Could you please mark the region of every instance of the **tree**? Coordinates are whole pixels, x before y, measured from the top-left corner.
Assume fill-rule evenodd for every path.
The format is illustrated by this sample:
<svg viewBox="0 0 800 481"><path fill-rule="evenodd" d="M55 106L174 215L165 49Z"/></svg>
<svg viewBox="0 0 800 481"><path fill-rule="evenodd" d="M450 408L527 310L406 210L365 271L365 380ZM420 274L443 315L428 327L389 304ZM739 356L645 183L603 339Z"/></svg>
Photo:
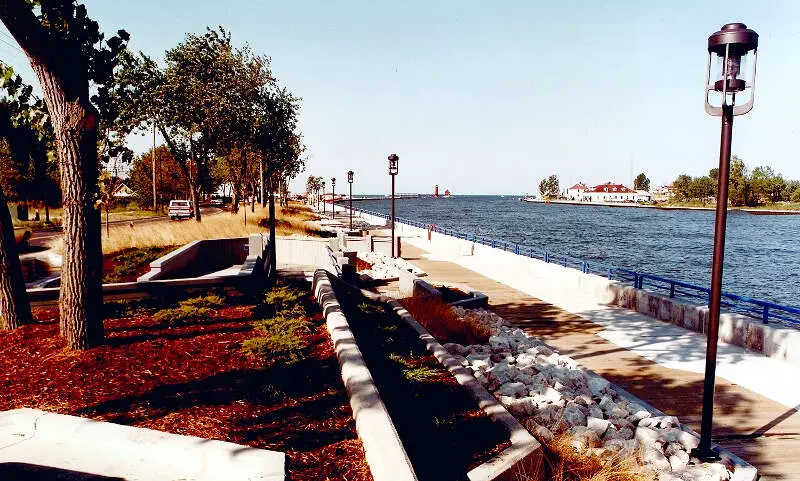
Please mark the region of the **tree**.
<svg viewBox="0 0 800 481"><path fill-rule="evenodd" d="M650 191L650 180L644 173L640 173L634 180L634 190L639 190Z"/></svg>
<svg viewBox="0 0 800 481"><path fill-rule="evenodd" d="M558 197L560 189L558 177L554 174L544 179L543 178L539 185L539 190L542 197L549 198L554 198Z"/></svg>
<svg viewBox="0 0 800 481"><path fill-rule="evenodd" d="M32 318L17 248L12 221L4 191L0 186L0 330L9 330L14 329L25 323L30 322ZM9 73L7 70L2 86L7 89L9 96L5 98L0 98L0 140L8 144L9 158L16 147L18 139L27 137L27 127L14 120L25 114L24 109L31 92L29 87L22 89L9 89Z"/></svg>
<svg viewBox="0 0 800 481"><path fill-rule="evenodd" d="M745 163L738 157L734 155L731 160L730 166L729 183L729 203L734 206L743 206L748 205L752 202L751 197L750 184L747 169Z"/></svg>
<svg viewBox="0 0 800 481"><path fill-rule="evenodd" d="M188 198L189 187L187 181L181 172L179 166L166 146L160 145L155 148L156 172L156 190L159 196L156 200L158 205L164 205L171 199ZM129 187L135 192L140 203L144 203L153 192L153 174L152 170L153 148L134 158L129 175Z"/></svg>
<svg viewBox="0 0 800 481"><path fill-rule="evenodd" d="M698 199L702 200L704 205L708 197L713 197L715 193L713 185L713 182L710 177L706 176L698 177L692 179L688 187L688 197L692 199Z"/></svg>
<svg viewBox="0 0 800 481"><path fill-rule="evenodd" d="M55 148L59 162L64 205L63 225L65 242L62 268L60 306L60 329L71 349L86 349L103 341L102 284L102 263L100 217L95 205L98 173L98 124L114 116L107 99L117 61L129 37L124 30L105 41L97 23L89 18L84 5L76 5L74 0L41 0L35 4L26 0L5 0L0 7L0 19L24 52L41 86L55 136ZM95 94L90 97L90 83Z"/></svg>
<svg viewBox="0 0 800 481"><path fill-rule="evenodd" d="M673 193L681 199L686 200L692 197L690 194L691 189L692 177L686 174L680 174L672 184Z"/></svg>
<svg viewBox="0 0 800 481"><path fill-rule="evenodd" d="M760 166L753 169L750 178L750 182L752 193L751 199L754 204L775 203L784 200L784 193L787 183L780 174L775 174L771 167L767 166Z"/></svg>
<svg viewBox="0 0 800 481"><path fill-rule="evenodd" d="M249 80L242 77L242 53L233 49L230 34L221 27L217 29L208 29L204 35L188 34L184 41L165 53L166 66L162 69L152 59L141 53L137 56L127 55L124 60L124 66L118 74L115 95L128 130L146 129L154 122L191 187L190 194L195 210L195 221L201 221L199 202L204 189L207 194L212 183L211 175L219 155L224 153L230 132L241 127L241 117L248 113L239 109L243 103L239 95L247 90L240 85Z"/></svg>

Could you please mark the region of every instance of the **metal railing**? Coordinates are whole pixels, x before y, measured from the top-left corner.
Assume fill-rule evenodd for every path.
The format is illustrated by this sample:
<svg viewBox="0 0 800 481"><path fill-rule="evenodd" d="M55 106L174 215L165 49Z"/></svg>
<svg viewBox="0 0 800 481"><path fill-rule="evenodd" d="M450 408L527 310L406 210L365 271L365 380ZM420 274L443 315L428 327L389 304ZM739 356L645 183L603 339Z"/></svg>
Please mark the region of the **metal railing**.
<svg viewBox="0 0 800 481"><path fill-rule="evenodd" d="M564 267L577 269L584 273L599 275L642 289L667 295L671 298L676 298L700 305L708 305L710 294L709 288L677 280L613 266L522 244L461 232L432 224L404 218L396 217L396 222L442 234L526 257L538 259L548 263L558 264ZM776 322L800 328L800 308L756 299L727 292L722 292L721 309L761 320L764 324ZM353 207L355 211L389 220L390 215Z"/></svg>

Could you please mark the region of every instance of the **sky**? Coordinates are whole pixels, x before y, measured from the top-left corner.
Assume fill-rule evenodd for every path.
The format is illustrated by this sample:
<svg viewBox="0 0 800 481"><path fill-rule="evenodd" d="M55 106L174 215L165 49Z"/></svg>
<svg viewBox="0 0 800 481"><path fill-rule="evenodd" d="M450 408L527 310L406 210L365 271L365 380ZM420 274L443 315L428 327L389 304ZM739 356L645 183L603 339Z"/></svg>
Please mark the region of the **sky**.
<svg viewBox="0 0 800 481"><path fill-rule="evenodd" d="M720 119L706 114L703 108L708 36L728 22L743 22L760 34L754 110L734 121L733 151L751 167L768 164L788 178L800 179L800 100L795 85L800 75L800 62L795 61L800 38L800 3L793 0L741 1L574 0L569 2L451 1L211 1L143 0L132 2L85 0L88 12L108 34L124 27L131 35L130 47L159 59L189 33L202 33L206 26L224 25L238 45L248 44L255 52L271 56L274 75L302 100L301 127L308 157L306 169L291 187L303 192L307 175L338 178L338 190L346 188L346 171L355 171L354 193L387 193L390 187L386 157L391 152L400 156L397 192L432 192L435 184L456 194L534 194L542 177L557 174L563 188L581 180L590 185L611 181L630 185L634 176L643 171L655 186L669 183L680 174L703 175L718 164ZM34 81L22 55L4 28L0 28L0 57ZM147 150L152 140L149 136L129 139L135 151Z"/></svg>

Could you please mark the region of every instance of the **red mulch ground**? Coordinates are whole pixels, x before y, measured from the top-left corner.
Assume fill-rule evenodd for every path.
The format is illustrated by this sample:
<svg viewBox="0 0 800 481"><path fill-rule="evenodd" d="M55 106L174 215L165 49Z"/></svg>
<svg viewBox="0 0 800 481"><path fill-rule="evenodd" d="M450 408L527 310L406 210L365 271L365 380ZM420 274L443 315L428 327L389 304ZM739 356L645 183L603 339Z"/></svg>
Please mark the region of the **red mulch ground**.
<svg viewBox="0 0 800 481"><path fill-rule="evenodd" d="M156 324L148 313L125 318L110 318L105 321L107 344L84 352L67 351L63 340L58 335L57 309L43 309L35 312L36 322L12 332L0 332L0 410L29 407L187 435L204 437L286 452L288 471L292 480L371 480L362 446L356 435L351 412L327 331L321 323L308 337L312 347L309 357L289 372L266 369L261 361L240 352L241 341L255 336L249 319L252 305L228 306L215 312L210 320L169 328Z"/></svg>
<svg viewBox="0 0 800 481"><path fill-rule="evenodd" d="M371 270L373 266L374 265L370 263L363 260L362 259L357 257L356 260L356 271L359 272L366 270Z"/></svg>

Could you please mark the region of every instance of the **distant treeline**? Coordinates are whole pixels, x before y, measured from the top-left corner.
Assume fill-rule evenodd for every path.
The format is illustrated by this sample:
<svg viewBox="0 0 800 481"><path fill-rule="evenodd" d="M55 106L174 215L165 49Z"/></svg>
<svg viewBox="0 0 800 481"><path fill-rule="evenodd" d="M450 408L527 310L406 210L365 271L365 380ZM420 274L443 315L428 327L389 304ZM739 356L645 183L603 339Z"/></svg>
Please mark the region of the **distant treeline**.
<svg viewBox="0 0 800 481"><path fill-rule="evenodd" d="M733 156L731 163L729 185L729 204L736 206L755 206L785 201L800 202L800 181L784 179L781 174L777 174L768 166L759 166L749 171L745 163L740 158ZM680 200L688 200L713 201L717 192L718 178L718 168L712 168L707 176L693 177L682 173L672 184L673 193Z"/></svg>

